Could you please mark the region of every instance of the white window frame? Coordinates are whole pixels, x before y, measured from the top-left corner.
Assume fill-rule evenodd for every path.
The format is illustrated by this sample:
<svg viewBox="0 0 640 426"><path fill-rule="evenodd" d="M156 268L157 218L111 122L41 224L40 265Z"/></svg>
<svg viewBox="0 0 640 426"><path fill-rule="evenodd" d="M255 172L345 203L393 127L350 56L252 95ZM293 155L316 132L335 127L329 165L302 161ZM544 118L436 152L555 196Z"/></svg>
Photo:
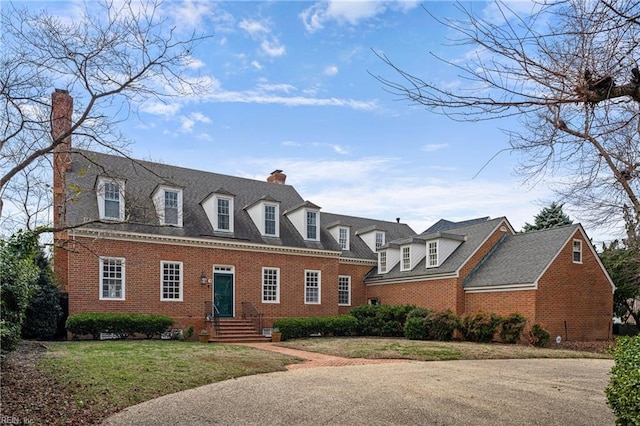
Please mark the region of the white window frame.
<svg viewBox="0 0 640 426"><path fill-rule="evenodd" d="M338 278L338 306L351 306L351 276L339 275ZM347 296L347 303L340 303L340 294L346 292ZM346 285L346 289L344 288Z"/></svg>
<svg viewBox="0 0 640 426"><path fill-rule="evenodd" d="M115 257L99 257L99 300L105 300L118 301L125 300L126 278L125 258ZM115 297L103 296L103 287L105 279L114 279L116 278L105 277L104 270L105 262L112 262L110 261L119 262L121 278L120 276L121 297Z"/></svg>
<svg viewBox="0 0 640 426"><path fill-rule="evenodd" d="M387 271L387 252L383 250L378 253L379 272L382 273L386 273Z"/></svg>
<svg viewBox="0 0 640 426"><path fill-rule="evenodd" d="M411 246L405 246L401 247L401 271L410 271L411 269Z"/></svg>
<svg viewBox="0 0 640 426"><path fill-rule="evenodd" d="M305 240L312 240L316 241L319 240L319 230L320 226L319 221L319 212L315 210L305 210L305 214L304 218L305 222ZM312 236L310 236L310 230L309 215L314 215L315 221L314 225L315 227L315 234Z"/></svg>
<svg viewBox="0 0 640 426"><path fill-rule="evenodd" d="M385 243L385 233L383 232L375 232L375 247L377 251L381 246L383 246Z"/></svg>
<svg viewBox="0 0 640 426"><path fill-rule="evenodd" d="M582 240L576 239L574 239L572 245L572 259L573 263L580 264L584 263L583 262L582 245ZM578 254L579 258L580 259L576 260L576 254Z"/></svg>
<svg viewBox="0 0 640 426"><path fill-rule="evenodd" d="M177 261L160 261L160 301L179 302L183 302L183 287L184 289L183 270L184 272L183 262ZM165 280L165 267L170 265L179 265L178 284L178 298L164 296Z"/></svg>
<svg viewBox="0 0 640 426"><path fill-rule="evenodd" d="M435 241L427 241L426 266L428 268L439 267L439 245L437 240ZM432 253L432 247L434 251Z"/></svg>
<svg viewBox="0 0 640 426"><path fill-rule="evenodd" d="M124 180L103 177L99 177L98 182L97 195L99 216L101 220L124 221L125 203L124 193L125 189L125 184ZM119 197L118 204L119 216L117 217L106 216L106 202L105 185L109 184L117 184Z"/></svg>
<svg viewBox="0 0 640 426"><path fill-rule="evenodd" d="M214 202L214 230L222 232L234 232L234 198L232 197L221 196L217 195ZM220 222L219 211L219 202L222 200L228 201L229 215L229 224L228 229L220 228L219 226Z"/></svg>
<svg viewBox="0 0 640 426"><path fill-rule="evenodd" d="M276 304L280 303L280 268L274 267L262 267L262 285L261 289L262 295L262 303ZM268 277L264 274L268 271L275 271L275 299L271 300L265 299L265 289L268 284L266 278Z"/></svg>
<svg viewBox="0 0 640 426"><path fill-rule="evenodd" d="M350 250L350 232L349 228L345 227L339 227L338 230L338 242L342 250L346 251Z"/></svg>
<svg viewBox="0 0 640 426"><path fill-rule="evenodd" d="M164 225L182 227L182 191L178 189L162 188L162 224ZM176 193L176 223L167 223L167 212L168 208L172 208L167 206L167 193Z"/></svg>
<svg viewBox="0 0 640 426"><path fill-rule="evenodd" d="M305 304L314 304L316 305L321 304L321 270L305 270L304 272L305 276L304 295ZM317 284L317 300L313 300L309 298L309 290L316 287L311 284ZM314 283L309 279L312 278L315 276Z"/></svg>
<svg viewBox="0 0 640 426"><path fill-rule="evenodd" d="M264 228L263 232L265 236L278 237L279 235L279 204L265 203L263 209L264 219L263 224ZM267 233L267 208L273 208L274 212L274 233Z"/></svg>

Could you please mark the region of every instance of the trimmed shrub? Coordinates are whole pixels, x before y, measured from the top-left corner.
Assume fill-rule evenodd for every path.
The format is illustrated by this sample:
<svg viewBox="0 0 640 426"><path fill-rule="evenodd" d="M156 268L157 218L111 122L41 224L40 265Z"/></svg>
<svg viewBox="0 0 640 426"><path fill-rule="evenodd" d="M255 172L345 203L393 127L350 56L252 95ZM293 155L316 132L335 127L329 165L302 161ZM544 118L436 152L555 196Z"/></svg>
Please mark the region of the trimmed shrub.
<svg viewBox="0 0 640 426"><path fill-rule="evenodd" d="M427 331L425 327L425 319L421 317L413 316L415 317L408 317L406 321L403 329L404 337L411 340L427 340Z"/></svg>
<svg viewBox="0 0 640 426"><path fill-rule="evenodd" d="M276 320L273 324L273 328L278 328L282 334L281 339L283 340L308 337L313 334L343 336L352 334L356 328L358 322L355 318L348 315L342 315L340 316L318 317L304 317L282 318Z"/></svg>
<svg viewBox="0 0 640 426"><path fill-rule="evenodd" d="M459 328L466 340L474 342L487 343L491 342L499 325L502 323L503 319L498 315L491 313L480 312L475 314L470 314L463 317Z"/></svg>
<svg viewBox="0 0 640 426"><path fill-rule="evenodd" d="M526 325L527 321L525 317L517 313L512 313L503 320L501 327L500 335L502 340L506 343L511 343L513 344L518 342Z"/></svg>
<svg viewBox="0 0 640 426"><path fill-rule="evenodd" d="M548 331L544 329L542 325L537 323L532 325L531 329L529 332L529 340L532 345L539 347L543 347L547 346L550 340L550 335Z"/></svg>
<svg viewBox="0 0 640 426"><path fill-rule="evenodd" d="M435 311L431 309L421 307L417 307L413 309L407 314L406 320L407 319L408 320L412 318L421 318L423 319L427 317L427 316Z"/></svg>
<svg viewBox="0 0 640 426"><path fill-rule="evenodd" d="M616 425L636 425L640 424L640 373L640 336L629 337L624 337L616 338L616 346L613 351L614 359L615 363L610 372L610 382L605 391L607 398L607 402L613 411L616 418Z"/></svg>
<svg viewBox="0 0 640 426"><path fill-rule="evenodd" d="M358 320L357 333L361 335L372 336L383 336L402 337L404 334L404 327L408 314L417 307L413 305L361 305L351 310L350 314Z"/></svg>
<svg viewBox="0 0 640 426"><path fill-rule="evenodd" d="M69 317L66 322L66 329L76 337L82 335L91 335L94 340L98 340L101 333L113 333L122 338L135 334L144 334L148 339L165 332L173 323L173 319L164 315L142 314L116 313L81 313Z"/></svg>
<svg viewBox="0 0 640 426"><path fill-rule="evenodd" d="M425 328L428 338L441 341L448 341L452 340L454 331L460 326L460 318L450 310L446 311L438 312L434 312L427 316L424 321Z"/></svg>

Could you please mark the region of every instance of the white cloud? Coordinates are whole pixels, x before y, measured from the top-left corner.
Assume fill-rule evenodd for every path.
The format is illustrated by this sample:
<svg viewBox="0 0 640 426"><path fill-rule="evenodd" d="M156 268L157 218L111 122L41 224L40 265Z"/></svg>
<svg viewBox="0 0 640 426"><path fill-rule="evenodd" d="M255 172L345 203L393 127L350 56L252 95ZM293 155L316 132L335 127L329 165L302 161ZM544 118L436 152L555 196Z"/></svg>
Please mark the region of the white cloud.
<svg viewBox="0 0 640 426"><path fill-rule="evenodd" d="M262 70L263 66L257 61L255 60L251 62L251 65L258 70Z"/></svg>
<svg viewBox="0 0 640 426"><path fill-rule="evenodd" d="M285 54L286 50L285 46L281 45L279 41L275 38L270 40L263 40L260 46L263 52L269 56L273 57L277 57L281 56Z"/></svg>
<svg viewBox="0 0 640 426"><path fill-rule="evenodd" d="M160 102L149 102L141 105L141 110L146 113L154 115L169 116L173 116L177 114L182 107L182 105L174 102L169 104Z"/></svg>
<svg viewBox="0 0 640 426"><path fill-rule="evenodd" d="M258 83L257 87L267 92L280 92L289 93L297 90L295 86L288 84L272 84L266 82L262 83Z"/></svg>
<svg viewBox="0 0 640 426"><path fill-rule="evenodd" d="M367 157L343 160L281 158L240 158L237 164L243 169L235 174L263 180L273 168L282 168L288 177L287 182L295 187L302 197L322 207L322 211L394 221L399 216L403 223L407 223L417 232L421 232L441 218L457 221L486 216L495 217L506 216L516 230L520 230L526 221L530 222L540 209L538 200L549 196L546 187L524 191L516 182L507 180L493 181L451 177L437 178L408 170L404 161L398 158L380 157Z"/></svg>
<svg viewBox="0 0 640 426"><path fill-rule="evenodd" d="M184 64L187 68L194 69L199 69L205 66L204 62L202 60L192 57L194 56L190 56L185 59L185 63Z"/></svg>
<svg viewBox="0 0 640 426"><path fill-rule="evenodd" d="M253 21L245 19L238 23L239 27L247 32L252 38L256 38L266 33L270 33L271 32L268 26L258 21Z"/></svg>
<svg viewBox="0 0 640 426"><path fill-rule="evenodd" d="M203 2L199 1L187 0L188 1L176 2L172 2L168 3L168 11L167 15L170 16L173 21L178 28L184 30L191 30L195 28L202 28L204 18L210 18L214 16L212 8L213 3L209 2Z"/></svg>
<svg viewBox="0 0 640 426"><path fill-rule="evenodd" d="M337 75L339 71L337 66L333 65L329 65L331 66L327 66L324 71L324 74L328 76L333 76Z"/></svg>
<svg viewBox="0 0 640 426"><path fill-rule="evenodd" d="M211 120L203 114L198 112L194 112L186 116L180 116L181 126L181 131L184 133L190 133L193 131L193 127L198 123L202 123L206 124L211 123Z"/></svg>
<svg viewBox="0 0 640 426"><path fill-rule="evenodd" d="M448 147L448 144L427 144L420 149L423 151L428 152L432 152L444 149Z"/></svg>
<svg viewBox="0 0 640 426"><path fill-rule="evenodd" d="M420 2L404 0L396 1L355 1L332 0L325 2L319 2L314 4L302 12L299 16L308 32L314 32L323 28L325 23L332 21L342 24L348 24L354 26L358 25L362 21L367 20L391 10L405 12L417 6Z"/></svg>

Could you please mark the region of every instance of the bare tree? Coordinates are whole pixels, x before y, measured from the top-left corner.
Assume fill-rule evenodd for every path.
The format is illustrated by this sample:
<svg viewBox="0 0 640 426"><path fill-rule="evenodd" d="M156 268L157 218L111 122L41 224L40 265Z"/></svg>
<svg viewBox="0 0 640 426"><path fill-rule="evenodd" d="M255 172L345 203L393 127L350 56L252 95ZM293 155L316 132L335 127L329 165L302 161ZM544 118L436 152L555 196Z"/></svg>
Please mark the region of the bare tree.
<svg viewBox="0 0 640 426"><path fill-rule="evenodd" d="M394 78L375 76L391 93L459 121L497 120L516 116L520 122L516 129L506 130L511 150L521 152L519 171L524 178L534 183L554 176L561 202L567 203L582 212L582 218L598 226L621 220L625 205L640 215L640 74L637 63L640 53L640 0L569 0L538 4L531 14L518 16L506 3L495 3L500 22L487 19L458 3L463 20L434 19L461 36L455 43L472 45L474 54L461 62L455 59L435 57L458 73L459 84L455 90L443 82L434 82L405 70L385 55L377 54L396 73Z"/></svg>
<svg viewBox="0 0 640 426"><path fill-rule="evenodd" d="M36 12L9 4L1 8L0 99L0 218L3 231L10 232L18 226L29 229L50 223L52 153L62 148L72 135L74 146L91 147L126 155L127 139L118 131L117 124L129 117L144 100L183 96L208 90L207 80L188 73L194 49L211 35L190 33L183 38L163 13L163 5L156 0L134 1L102 0L98 3L88 2L76 13L69 7L70 15L63 18L54 16L43 10ZM69 130L52 134L51 97L54 88L64 89L74 96L74 116Z"/></svg>

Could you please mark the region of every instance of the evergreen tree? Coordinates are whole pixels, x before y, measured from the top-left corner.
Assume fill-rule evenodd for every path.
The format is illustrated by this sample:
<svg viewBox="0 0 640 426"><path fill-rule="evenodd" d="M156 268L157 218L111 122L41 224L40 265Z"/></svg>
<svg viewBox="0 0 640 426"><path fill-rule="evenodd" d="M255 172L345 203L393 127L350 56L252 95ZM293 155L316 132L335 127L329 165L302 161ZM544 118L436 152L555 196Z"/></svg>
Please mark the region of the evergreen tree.
<svg viewBox="0 0 640 426"><path fill-rule="evenodd" d="M539 214L534 217L535 224L524 223L523 232L528 232L538 230L551 228L573 224L573 221L562 210L563 205L554 202L548 207L543 208Z"/></svg>
<svg viewBox="0 0 640 426"><path fill-rule="evenodd" d="M60 292L55 282L48 259L40 252L36 259L36 263L39 268L39 274L36 291L31 297L25 315L25 319L22 325L22 337L26 338L47 339L51 338L56 334L58 321L62 315L62 309L60 305Z"/></svg>

